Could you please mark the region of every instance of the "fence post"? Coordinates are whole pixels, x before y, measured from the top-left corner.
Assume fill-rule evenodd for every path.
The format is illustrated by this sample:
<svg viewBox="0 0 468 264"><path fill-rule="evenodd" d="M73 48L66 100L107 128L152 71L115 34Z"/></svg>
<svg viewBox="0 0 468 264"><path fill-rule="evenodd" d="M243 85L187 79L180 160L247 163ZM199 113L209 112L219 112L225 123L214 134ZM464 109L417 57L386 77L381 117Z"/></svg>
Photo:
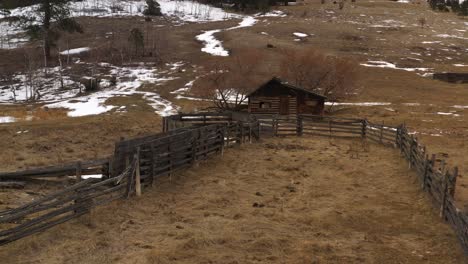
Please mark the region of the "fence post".
<svg viewBox="0 0 468 264"><path fill-rule="evenodd" d="M132 188L134 181L133 176L134 172L134 168L132 163L132 167L129 171L128 169L127 180L126 197L127 198L129 198L131 194L132 190ZM130 168L129 167L129 158L127 155L126 160L126 169ZM134 159L134 161L136 157L135 155Z"/></svg>
<svg viewBox="0 0 468 264"><path fill-rule="evenodd" d="M413 156L413 150L416 142L416 138L415 140L414 136L411 136L411 142L409 152L408 161L409 163L408 166L410 170L412 168Z"/></svg>
<svg viewBox="0 0 468 264"><path fill-rule="evenodd" d="M198 165L198 164L196 157L197 151L197 147L199 132L198 130L191 133L196 133L193 135L192 148L192 162L193 166L197 167Z"/></svg>
<svg viewBox="0 0 468 264"><path fill-rule="evenodd" d="M156 167L155 156L156 156L154 152L154 142L151 142L149 146L150 148L150 162L151 172L151 176L150 180L152 188L154 186L155 178L154 180L156 173Z"/></svg>
<svg viewBox="0 0 468 264"><path fill-rule="evenodd" d="M274 125L275 137L279 136L278 135L278 129L279 121L277 116L274 117L274 121L273 123Z"/></svg>
<svg viewBox="0 0 468 264"><path fill-rule="evenodd" d="M455 194L456 187L458 175L459 175L459 171L458 167L455 167L454 170L453 175L453 179L451 183L450 194L451 197L454 198Z"/></svg>
<svg viewBox="0 0 468 264"><path fill-rule="evenodd" d="M361 135L363 139L366 138L367 122L367 121L368 120L364 119L361 121L362 125Z"/></svg>
<svg viewBox="0 0 468 264"><path fill-rule="evenodd" d="M141 179L140 162L140 147L137 148L136 160L136 164L135 179L135 185L136 193L137 197L141 196Z"/></svg>
<svg viewBox="0 0 468 264"><path fill-rule="evenodd" d="M253 135L252 131L253 127L252 128L252 123L253 122L249 121L249 144L252 144L252 135Z"/></svg>
<svg viewBox="0 0 468 264"><path fill-rule="evenodd" d="M448 187L448 178L446 173L443 173L442 176L442 191L443 191L442 195L440 211L440 214L439 214L441 218L445 218L445 210L447 197Z"/></svg>
<svg viewBox="0 0 468 264"><path fill-rule="evenodd" d="M114 156L112 156L109 158L108 173L108 178L111 178L113 176L114 160Z"/></svg>
<svg viewBox="0 0 468 264"><path fill-rule="evenodd" d="M383 135L384 125L384 121L382 121L381 129L380 134L380 143L383 144Z"/></svg>
<svg viewBox="0 0 468 264"><path fill-rule="evenodd" d="M225 136L226 126L223 126L222 130L221 128L221 138L222 136L221 141L221 156L224 156L224 146Z"/></svg>
<svg viewBox="0 0 468 264"><path fill-rule="evenodd" d="M422 186L421 186L423 190L426 190L426 186L427 178L429 171L430 163L429 156L427 153L426 155L424 169L423 177L422 182Z"/></svg>
<svg viewBox="0 0 468 264"><path fill-rule="evenodd" d="M257 140L260 140L261 129L261 125L259 120L257 120L257 134L258 132L257 136Z"/></svg>
<svg viewBox="0 0 468 264"><path fill-rule="evenodd" d="M76 178L77 182L80 182L82 179L82 165L81 161L78 161L76 165Z"/></svg>
<svg viewBox="0 0 468 264"><path fill-rule="evenodd" d="M331 120L330 118L328 122L329 126L329 136L331 139L332 135L332 129Z"/></svg>
<svg viewBox="0 0 468 264"><path fill-rule="evenodd" d="M303 117L302 115L298 115L297 118L297 125L296 130L297 128L297 134L298 136L302 136L303 134Z"/></svg>

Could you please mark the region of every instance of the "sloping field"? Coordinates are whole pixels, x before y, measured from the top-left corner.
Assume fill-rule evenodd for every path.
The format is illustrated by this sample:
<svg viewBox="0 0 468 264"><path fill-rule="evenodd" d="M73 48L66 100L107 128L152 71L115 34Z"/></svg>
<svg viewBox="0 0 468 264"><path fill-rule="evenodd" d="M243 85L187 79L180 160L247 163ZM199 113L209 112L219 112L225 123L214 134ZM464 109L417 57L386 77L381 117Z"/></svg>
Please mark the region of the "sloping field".
<svg viewBox="0 0 468 264"><path fill-rule="evenodd" d="M454 233L443 223L425 195L420 191L413 172L409 170L396 151L375 145L363 145L361 141L330 140L326 138L275 138L229 150L223 158L216 158L188 171L161 179L152 189L146 189L141 198L116 202L87 216L6 246L0 252L0 259L5 263L260 263L463 263L465 259Z"/></svg>

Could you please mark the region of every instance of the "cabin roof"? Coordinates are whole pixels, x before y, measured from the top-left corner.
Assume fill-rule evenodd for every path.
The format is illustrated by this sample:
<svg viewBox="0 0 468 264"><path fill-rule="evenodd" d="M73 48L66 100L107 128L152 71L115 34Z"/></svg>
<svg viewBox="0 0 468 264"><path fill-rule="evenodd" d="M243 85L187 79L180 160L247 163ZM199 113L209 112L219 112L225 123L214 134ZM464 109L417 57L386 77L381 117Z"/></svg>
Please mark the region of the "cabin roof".
<svg viewBox="0 0 468 264"><path fill-rule="evenodd" d="M326 99L328 98L324 96L317 93L312 92L303 88L295 86L290 84L286 81L279 79L281 78L275 77L273 78L246 96L248 97L252 96L254 94L258 91L265 88L266 86L272 82L274 82L278 83L284 87L292 90L299 91L303 92L310 95L314 97L317 97L322 99Z"/></svg>

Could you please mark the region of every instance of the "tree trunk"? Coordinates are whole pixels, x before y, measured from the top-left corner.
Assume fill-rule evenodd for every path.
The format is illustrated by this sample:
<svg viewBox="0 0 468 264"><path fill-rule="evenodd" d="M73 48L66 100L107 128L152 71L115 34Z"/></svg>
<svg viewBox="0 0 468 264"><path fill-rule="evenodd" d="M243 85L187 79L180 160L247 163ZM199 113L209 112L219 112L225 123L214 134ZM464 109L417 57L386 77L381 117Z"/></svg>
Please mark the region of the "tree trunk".
<svg viewBox="0 0 468 264"><path fill-rule="evenodd" d="M44 41L44 51L45 67L49 66L48 65L48 61L50 61L51 56L50 45L51 47L50 34L50 27L51 13L51 9L50 0L45 0L43 1L44 15L43 27Z"/></svg>

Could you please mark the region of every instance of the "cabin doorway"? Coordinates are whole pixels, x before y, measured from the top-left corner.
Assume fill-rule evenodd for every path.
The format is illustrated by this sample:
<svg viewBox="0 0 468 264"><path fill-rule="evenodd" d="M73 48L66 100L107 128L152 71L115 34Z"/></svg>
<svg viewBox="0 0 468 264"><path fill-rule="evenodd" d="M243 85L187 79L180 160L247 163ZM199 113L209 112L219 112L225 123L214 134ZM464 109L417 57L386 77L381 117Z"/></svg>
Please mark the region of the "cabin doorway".
<svg viewBox="0 0 468 264"><path fill-rule="evenodd" d="M282 96L280 97L280 101L279 114L282 115L288 115L289 113L289 100L288 96Z"/></svg>

